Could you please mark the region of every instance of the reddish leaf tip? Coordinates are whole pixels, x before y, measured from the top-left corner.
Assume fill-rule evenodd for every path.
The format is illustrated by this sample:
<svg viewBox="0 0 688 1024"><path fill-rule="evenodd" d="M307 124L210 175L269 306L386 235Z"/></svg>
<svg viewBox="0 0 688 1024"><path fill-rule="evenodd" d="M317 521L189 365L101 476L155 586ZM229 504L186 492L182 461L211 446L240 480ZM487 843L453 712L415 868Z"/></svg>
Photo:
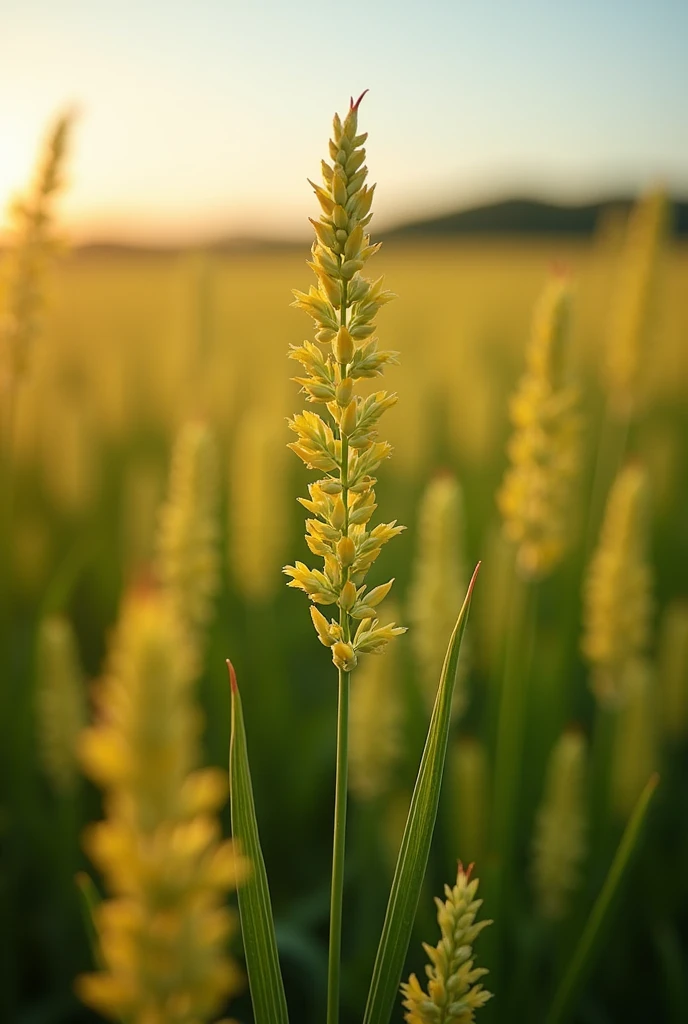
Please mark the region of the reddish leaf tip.
<svg viewBox="0 0 688 1024"><path fill-rule="evenodd" d="M370 89L365 89L360 95L356 101L353 100L353 97L350 98L350 107L351 111L357 111L360 104L364 97Z"/></svg>
<svg viewBox="0 0 688 1024"><path fill-rule="evenodd" d="M471 597L474 586L476 582L479 571L481 567L481 561L478 561L475 568L470 581L467 592L467 596Z"/></svg>
<svg viewBox="0 0 688 1024"><path fill-rule="evenodd" d="M233 693L238 694L238 687L236 675L235 670L232 663L230 659L226 659L226 663L228 668L230 680L231 689Z"/></svg>

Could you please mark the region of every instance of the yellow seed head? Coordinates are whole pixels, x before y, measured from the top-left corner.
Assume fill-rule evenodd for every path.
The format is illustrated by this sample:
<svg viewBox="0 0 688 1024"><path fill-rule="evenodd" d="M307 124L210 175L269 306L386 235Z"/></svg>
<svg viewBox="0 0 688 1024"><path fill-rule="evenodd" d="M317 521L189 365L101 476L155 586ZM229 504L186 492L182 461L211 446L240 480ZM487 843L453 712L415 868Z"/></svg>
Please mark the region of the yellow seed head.
<svg viewBox="0 0 688 1024"><path fill-rule="evenodd" d="M632 415L637 405L639 380L643 364L644 351L651 332L654 293L659 262L669 223L669 204L664 190L654 190L644 195L630 214L609 330L606 368L606 379L612 412L617 418L625 419Z"/></svg>
<svg viewBox="0 0 688 1024"><path fill-rule="evenodd" d="M570 301L570 287L564 277L556 276L548 283L535 309L531 339L526 358L526 370L511 401L510 412L514 429L508 448L510 463L497 497L506 535L516 544L518 570L527 580L547 576L560 561L566 549L570 525L568 512L579 463L578 452L579 426L577 391L565 382L564 359Z"/></svg>
<svg viewBox="0 0 688 1024"><path fill-rule="evenodd" d="M172 600L162 591L138 591L129 595L123 606L106 673L98 694L99 719L81 738L81 755L86 772L105 790L106 820L90 828L86 835L87 850L102 873L110 896L98 908L96 919L103 965L100 971L77 980L79 998L109 1018L135 1020L211 1020L240 983L240 971L226 953L228 939L236 929L234 918L222 905L224 893L235 886L246 873L246 865L230 842L222 842L215 812L227 796L224 775L214 769L196 770L201 722L193 701L193 650Z"/></svg>
<svg viewBox="0 0 688 1024"><path fill-rule="evenodd" d="M538 812L533 847L532 875L540 913L546 918L553 920L562 918L567 912L571 895L580 881L579 874L586 847L585 776L586 745L582 734L571 731L563 734L553 749L548 766L545 792Z"/></svg>
<svg viewBox="0 0 688 1024"><path fill-rule="evenodd" d="M463 499L459 483L450 473L443 473L430 482L423 496L419 514L418 535L409 603L409 618L413 627L411 635L420 672L423 689L429 709L433 705L448 644L463 602L466 586L463 552ZM454 694L453 713L458 718L465 708L467 697L465 690L465 671L466 659L462 657Z"/></svg>
<svg viewBox="0 0 688 1024"><path fill-rule="evenodd" d="M161 511L158 541L157 566L159 578L169 593L198 650L203 646L203 632L211 616L213 599L218 586L217 517L218 486L217 481L217 458L214 440L206 424L190 421L182 427L175 442L167 499Z"/></svg>
<svg viewBox="0 0 688 1024"><path fill-rule="evenodd" d="M475 1011L481 1007L491 998L491 994L485 990L480 979L488 973L485 968L475 968L472 947L477 937L491 921L474 921L483 901L476 899L478 879L470 879L471 870L465 871L460 863L455 887L445 886L446 901L435 900L438 910L437 918L442 937L436 948L424 943L424 948L431 962L426 968L428 980L427 993L423 991L415 974L411 975L408 982L401 985L406 1024L437 1024L442 1021L458 1024L473 1024Z"/></svg>
<svg viewBox="0 0 688 1024"><path fill-rule="evenodd" d="M0 367L0 376L5 370L12 385L24 375L32 344L39 334L44 303L44 292L46 269L56 249L56 240L53 234L53 202L63 183L64 164L73 118L69 113L58 118L50 130L33 183L26 197L17 200L12 207L13 237L6 272L5 306L0 327L0 353L7 358L7 367Z"/></svg>
<svg viewBox="0 0 688 1024"><path fill-rule="evenodd" d="M38 673L36 693L36 706L39 748L46 774L55 791L64 796L70 795L76 787L78 772L76 753L77 739L85 724L85 705L83 676L79 661L75 637L70 622L61 616L51 616L41 622L38 640Z"/></svg>
<svg viewBox="0 0 688 1024"><path fill-rule="evenodd" d="M322 162L323 186L311 183L322 212L319 221L311 220L316 234L310 265L318 281L306 292L295 291L295 305L315 321L315 341L292 347L289 356L302 364L307 376L295 378L310 402L323 405L330 420L308 410L294 416L288 425L298 438L287 446L311 469L327 475L309 486L309 499L299 499L314 518L307 520L307 544L312 553L324 559L324 571L310 569L301 562L283 568L293 588L303 589L316 604L337 604L341 611L337 641L331 645L335 666L350 672L359 653L378 652L402 629L391 624L381 627L365 597L365 577L384 544L403 529L394 522L368 529L375 507L375 471L391 453L391 446L376 439L379 418L397 399L382 390L364 397L353 394L358 380L381 376L385 365L396 361L396 353L380 350L374 334L376 312L394 296L383 288L382 278L372 283L359 273L377 249L367 234L374 189L366 185L365 134L358 135L358 110L362 97L351 103L344 121L336 114L329 149L331 163ZM324 626L313 618L319 636L332 636L333 622Z"/></svg>
<svg viewBox="0 0 688 1024"><path fill-rule="evenodd" d="M608 500L598 545L590 564L584 589L584 629L581 648L592 670L592 685L596 698L608 707L617 705L624 700L628 668L647 650L650 638L651 598L652 577L647 555L648 505L648 485L645 471L640 465L632 464L623 469L613 484Z"/></svg>

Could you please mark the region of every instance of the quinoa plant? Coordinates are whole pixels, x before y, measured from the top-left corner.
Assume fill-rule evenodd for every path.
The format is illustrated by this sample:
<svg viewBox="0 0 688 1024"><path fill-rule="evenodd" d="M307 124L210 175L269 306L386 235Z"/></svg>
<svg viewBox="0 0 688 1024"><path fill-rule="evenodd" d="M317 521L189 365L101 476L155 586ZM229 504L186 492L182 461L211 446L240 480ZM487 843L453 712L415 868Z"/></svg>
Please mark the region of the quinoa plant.
<svg viewBox="0 0 688 1024"><path fill-rule="evenodd" d="M289 586L303 590L311 600L311 617L320 642L330 650L338 675L338 706L333 850L328 963L327 1023L339 1021L341 952L348 764L350 675L363 655L379 654L405 628L378 620L378 607L391 590L393 579L369 589L366 579L384 544L403 531L395 520L370 527L376 508L375 473L393 449L378 437L378 421L398 397L381 389L365 396L356 392L361 381L380 376L398 355L380 347L375 334L375 316L392 297L381 279L371 282L360 273L379 247L367 234L375 186L368 186L364 144L367 136L358 132L358 112L363 95L351 102L344 120L335 114L329 148L330 162L322 161L322 186L311 183L321 209L320 219L312 221L316 236L309 265L318 279L307 293L295 292L295 304L315 320L315 339L291 348L290 357L301 363L305 374L296 378L309 404L318 407L295 415L288 424L297 437L289 445L309 469L325 474L309 486L309 497L299 499L312 517L306 521L306 542L311 553L323 559L323 568L313 568L299 561L283 570L291 577ZM365 1024L387 1024L395 1001L432 836L447 745L454 681L470 597L470 587L449 642L425 749L403 837L365 1013ZM255 871L252 879L238 894L256 1024L280 1024L288 1019L265 872L254 813L239 692L232 669L233 718L230 763L233 833L242 841ZM329 619L320 609L337 609Z"/></svg>

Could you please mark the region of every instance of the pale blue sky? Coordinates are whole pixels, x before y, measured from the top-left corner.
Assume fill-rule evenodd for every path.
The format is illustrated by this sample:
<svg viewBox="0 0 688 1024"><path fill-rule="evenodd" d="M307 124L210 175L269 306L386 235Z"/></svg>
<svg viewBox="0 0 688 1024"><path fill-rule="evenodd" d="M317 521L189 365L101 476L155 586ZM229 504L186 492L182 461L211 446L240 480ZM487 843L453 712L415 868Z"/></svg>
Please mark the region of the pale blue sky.
<svg viewBox="0 0 688 1024"><path fill-rule="evenodd" d="M63 218L77 235L194 237L236 232L299 233L313 205L304 177L317 175L333 109L345 109L349 94L371 89L361 111L362 126L369 131L369 167L378 184L378 224L516 192L575 198L612 190L636 190L659 179L688 194L688 2L684 0L580 0L566 4L551 0L468 0L301 2L214 0L108 0L0 0L0 203L24 180L46 120L65 103L81 106Z"/></svg>

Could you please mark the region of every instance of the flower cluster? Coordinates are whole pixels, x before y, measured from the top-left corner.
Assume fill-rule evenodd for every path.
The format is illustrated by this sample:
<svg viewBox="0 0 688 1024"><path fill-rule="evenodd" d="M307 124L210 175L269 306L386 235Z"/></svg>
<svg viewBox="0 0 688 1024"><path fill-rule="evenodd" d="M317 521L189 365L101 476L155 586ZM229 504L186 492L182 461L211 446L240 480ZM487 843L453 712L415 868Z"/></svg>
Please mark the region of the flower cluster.
<svg viewBox="0 0 688 1024"><path fill-rule="evenodd" d="M586 851L585 767L586 759L586 744L583 735L576 731L568 731L561 736L551 753L548 766L545 793L538 812L533 847L532 873L540 912L546 919L555 920L564 917L569 907L570 897L580 880L580 866Z"/></svg>
<svg viewBox="0 0 688 1024"><path fill-rule="evenodd" d="M124 603L108 670L98 693L99 720L81 736L81 757L87 774L105 789L106 820L91 826L85 838L88 852L103 874L111 897L98 906L95 916L102 970L78 978L77 990L83 1001L110 1019L153 1024L185 1024L213 1020L226 998L241 985L239 968L227 954L227 941L235 929L234 915L223 906L223 895L245 876L246 864L231 841L222 842L215 812L226 799L226 780L218 769L197 769L201 723L193 701L194 653L171 600L164 592L149 590L132 593Z"/></svg>
<svg viewBox="0 0 688 1024"><path fill-rule="evenodd" d="M413 629L412 636L427 705L432 710L448 644L463 602L467 579L464 562L463 539L464 527L463 496L460 484L453 474L445 471L430 481L423 496L419 516L417 548L409 604L409 616ZM466 681L466 641L464 637L452 704L453 717L458 720L467 705Z"/></svg>
<svg viewBox="0 0 688 1024"><path fill-rule="evenodd" d="M482 901L475 898L479 879L470 880L471 866L466 872L460 863L455 887L445 886L446 902L436 898L438 923L443 937L435 948L424 943L424 948L432 963L425 968L429 980L427 994L423 991L415 974L410 975L409 982L401 985L408 1024L473 1024L475 1010L483 1006L492 997L478 980L488 973L486 969L474 967L472 946L478 936L491 921L474 922Z"/></svg>
<svg viewBox="0 0 688 1024"><path fill-rule="evenodd" d="M25 373L31 347L39 332L44 302L44 281L46 266L56 249L56 240L53 234L53 202L63 183L63 170L73 118L71 114L65 114L57 119L48 137L31 191L26 197L16 201L10 211L14 238L10 251L5 294L5 309L0 331L0 337L7 365L4 369L12 382L20 379Z"/></svg>
<svg viewBox="0 0 688 1024"><path fill-rule="evenodd" d="M511 463L497 497L507 536L517 544L517 564L522 575L528 579L541 578L551 572L563 555L567 541L568 512L572 485L578 469L579 417L576 410L578 399L577 390L566 383L562 365L570 299L570 288L566 279L558 274L548 284L536 307L531 340L527 355L527 368L512 399L510 409L514 431L507 450Z"/></svg>
<svg viewBox="0 0 688 1024"><path fill-rule="evenodd" d="M36 690L37 727L40 752L47 778L56 792L62 796L71 796L77 787L78 767L75 750L76 740L85 723L86 713L83 677L75 635L70 621L61 615L51 615L41 621L38 636L38 674Z"/></svg>
<svg viewBox="0 0 688 1024"><path fill-rule="evenodd" d="M377 439L377 425L382 414L396 402L396 396L381 390L365 397L355 394L356 382L381 375L385 365L396 361L396 353L379 349L373 321L379 309L392 298L380 279L370 283L359 272L380 246L371 244L365 229L370 220L374 186L366 185L365 134L357 134L359 99L351 105L343 121L335 114L330 151L332 163L322 162L323 187L312 184L323 213L318 221L312 221L316 234L310 265L318 280L307 293L295 291L295 305L309 314L316 323L315 341L292 347L289 356L302 364L307 375L296 378L308 401L325 407L329 420L310 410L294 416L289 425L298 438L289 446L309 468L327 475L309 486L310 498L299 500L314 518L307 520L307 544L312 553L324 558L324 570L311 569L300 561L283 571L292 578L288 586L303 589L314 603L310 611L320 641L331 649L335 666L346 672L354 668L361 653L382 651L391 638L405 630L392 624L382 626L376 616L376 608L390 591L393 580L368 592L364 579L384 544L403 530L395 522L368 527L375 508L375 471L391 453L391 445ZM338 605L340 621L328 620L316 605Z"/></svg>
<svg viewBox="0 0 688 1024"><path fill-rule="evenodd" d="M637 403L645 344L650 335L654 318L653 299L662 250L668 233L670 208L666 194L659 188L642 197L630 213L609 331L607 356L605 369L610 411L618 419L626 419L634 413Z"/></svg>
<svg viewBox="0 0 688 1024"><path fill-rule="evenodd" d="M175 440L167 499L160 511L160 525L157 543L157 573L200 656L203 644L204 630L212 616L212 605L219 583L217 510L218 506L218 471L215 439L207 425L200 421L188 421L181 428Z"/></svg>
<svg viewBox="0 0 688 1024"><path fill-rule="evenodd" d="M584 589L584 632L582 640L582 650L592 669L592 685L596 698L607 706L617 705L625 700L629 675L635 671L635 664L646 656L649 645L652 610L652 574L648 558L648 482L646 472L639 464L628 464L617 477L609 495L598 546L590 563Z"/></svg>

